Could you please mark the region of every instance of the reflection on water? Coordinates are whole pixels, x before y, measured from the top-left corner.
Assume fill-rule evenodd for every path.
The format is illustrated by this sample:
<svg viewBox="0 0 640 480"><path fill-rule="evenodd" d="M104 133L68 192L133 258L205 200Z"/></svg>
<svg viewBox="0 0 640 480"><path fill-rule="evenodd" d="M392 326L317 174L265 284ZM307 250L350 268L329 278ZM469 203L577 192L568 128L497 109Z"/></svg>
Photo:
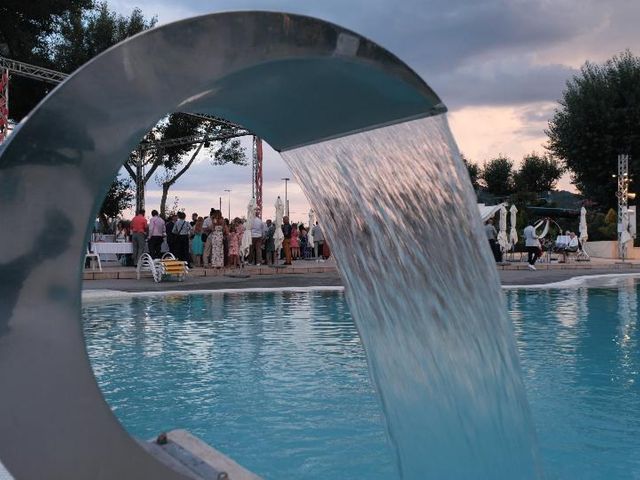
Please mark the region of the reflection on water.
<svg viewBox="0 0 640 480"><path fill-rule="evenodd" d="M380 408L367 375L364 353L342 294L325 292L303 293L211 295L135 299L116 304L87 306L83 310L87 345L96 376L106 398L127 429L138 437L149 438L169 428L186 428L266 478L345 479L387 480L396 478L392 454L386 442ZM506 291L506 299L515 329L527 393L534 415L546 476L553 480L640 479L640 394L638 382L640 359L637 324L638 285L629 280L617 288Z"/></svg>
<svg viewBox="0 0 640 480"><path fill-rule="evenodd" d="M389 433L396 450L401 474L404 479L457 478L527 479L539 477L534 434L521 377L513 333L502 303L497 273L477 216L468 214L477 210L475 196L444 116L437 116L352 135L282 153L284 158L303 187L319 217L339 264L349 305L366 351L371 374L382 401Z"/></svg>
<svg viewBox="0 0 640 480"><path fill-rule="evenodd" d="M551 479L640 479L640 451L637 440L640 430L640 393L638 386L640 353L637 336L637 310L638 284L632 279L626 279L616 288L581 288L557 290L538 290L508 291L506 297L515 327L528 396L533 412L546 472Z"/></svg>
<svg viewBox="0 0 640 480"><path fill-rule="evenodd" d="M107 400L129 432L140 438L152 438L162 431L174 428L186 428L248 468L267 478L278 478L387 480L394 477L393 459L386 440L380 408L368 378L365 357L357 333L341 295L317 292L309 293L206 295L133 299L122 303L84 307L85 328L88 350L96 376Z"/></svg>

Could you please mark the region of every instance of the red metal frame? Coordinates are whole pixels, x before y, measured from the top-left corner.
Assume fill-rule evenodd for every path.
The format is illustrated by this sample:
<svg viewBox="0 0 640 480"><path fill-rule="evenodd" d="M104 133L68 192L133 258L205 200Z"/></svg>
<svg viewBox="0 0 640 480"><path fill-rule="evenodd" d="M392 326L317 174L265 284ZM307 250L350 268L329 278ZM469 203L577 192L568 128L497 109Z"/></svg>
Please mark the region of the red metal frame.
<svg viewBox="0 0 640 480"><path fill-rule="evenodd" d="M0 74L0 144L4 141L8 133L9 123L9 69L3 69Z"/></svg>

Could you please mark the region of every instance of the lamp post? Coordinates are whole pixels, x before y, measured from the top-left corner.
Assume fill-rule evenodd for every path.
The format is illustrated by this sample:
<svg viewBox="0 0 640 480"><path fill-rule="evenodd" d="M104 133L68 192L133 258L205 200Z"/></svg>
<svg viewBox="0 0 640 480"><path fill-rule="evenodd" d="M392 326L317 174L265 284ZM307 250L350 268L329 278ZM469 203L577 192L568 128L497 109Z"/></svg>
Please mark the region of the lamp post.
<svg viewBox="0 0 640 480"><path fill-rule="evenodd" d="M223 190L228 193L228 217L227 217L231 222L230 211L230 195L231 191L232 190L228 189Z"/></svg>
<svg viewBox="0 0 640 480"><path fill-rule="evenodd" d="M281 179L284 180L285 184L285 214L288 218L289 214L289 206L288 197L287 186L288 182L290 179L289 177L285 177Z"/></svg>

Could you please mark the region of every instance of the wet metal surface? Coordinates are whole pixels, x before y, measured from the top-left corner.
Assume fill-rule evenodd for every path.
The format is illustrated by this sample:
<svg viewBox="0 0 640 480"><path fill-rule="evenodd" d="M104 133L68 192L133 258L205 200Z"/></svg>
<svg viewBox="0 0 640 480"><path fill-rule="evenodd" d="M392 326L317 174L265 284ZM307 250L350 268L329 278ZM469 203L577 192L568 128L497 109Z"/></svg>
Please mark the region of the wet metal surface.
<svg viewBox="0 0 640 480"><path fill-rule="evenodd" d="M88 362L79 321L81 274L80 270L91 221L118 169L146 132L167 112L188 111L212 114L242 124L280 150L444 111L442 104L425 83L393 55L360 36L336 26L306 17L267 12L247 12L209 15L167 25L142 33L107 51L78 70L52 92L13 133L0 152L0 217L13 220L10 234L0 235L0 412L0 459L16 478L112 479L139 478L169 479L184 478L148 457L119 425L98 390Z"/></svg>

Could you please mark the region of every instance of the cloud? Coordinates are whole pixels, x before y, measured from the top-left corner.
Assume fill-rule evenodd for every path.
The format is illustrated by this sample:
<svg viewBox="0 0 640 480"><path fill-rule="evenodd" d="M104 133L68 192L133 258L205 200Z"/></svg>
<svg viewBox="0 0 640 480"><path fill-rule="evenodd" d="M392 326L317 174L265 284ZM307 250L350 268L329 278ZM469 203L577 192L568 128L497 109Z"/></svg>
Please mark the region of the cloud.
<svg viewBox="0 0 640 480"><path fill-rule="evenodd" d="M291 0L188 0L178 3L160 0L115 0L114 7L126 11L138 4L146 15L158 14L160 23L215 11L255 9L281 11L315 16L354 30L384 46L404 60L434 88L452 109L470 105L502 105L553 100L558 99L566 81L587 58L602 60L627 48L640 48L640 35L634 21L640 17L640 2L585 0L404 0L398 3L387 0L326 0L322 2L303 2ZM579 62L575 57L575 51L580 51Z"/></svg>
<svg viewBox="0 0 640 480"><path fill-rule="evenodd" d="M315 2L291 0L184 0L178 3L167 0L113 0L109 3L124 15L138 5L146 16L158 15L160 24L191 16L218 11L247 9L281 11L308 15L327 20L353 30L375 41L401 58L430 84L451 110L450 123L462 150L471 158L481 162L499 153L518 159L532 150L541 151L545 140L544 130L567 81L586 60L601 62L627 48L640 54L640 32L637 28L637 20L640 16L640 2L624 0L443 0L327 0ZM183 201L198 211L204 211L231 187L232 205L246 205L251 191L251 173L248 167L226 166L211 167L203 156L181 180L174 191L182 193ZM283 194L282 177L293 177L278 153L268 148L265 152L265 205L272 205L277 191ZM297 185L291 181L290 194L294 211L308 209L308 203ZM231 213L236 216L243 210L243 206Z"/></svg>
<svg viewBox="0 0 640 480"><path fill-rule="evenodd" d="M529 58L472 63L442 75L437 75L432 78L431 86L438 92L445 103L451 110L467 106L492 105L501 106L553 101L559 100L565 87L567 80L578 72L572 68L562 65L535 65Z"/></svg>

